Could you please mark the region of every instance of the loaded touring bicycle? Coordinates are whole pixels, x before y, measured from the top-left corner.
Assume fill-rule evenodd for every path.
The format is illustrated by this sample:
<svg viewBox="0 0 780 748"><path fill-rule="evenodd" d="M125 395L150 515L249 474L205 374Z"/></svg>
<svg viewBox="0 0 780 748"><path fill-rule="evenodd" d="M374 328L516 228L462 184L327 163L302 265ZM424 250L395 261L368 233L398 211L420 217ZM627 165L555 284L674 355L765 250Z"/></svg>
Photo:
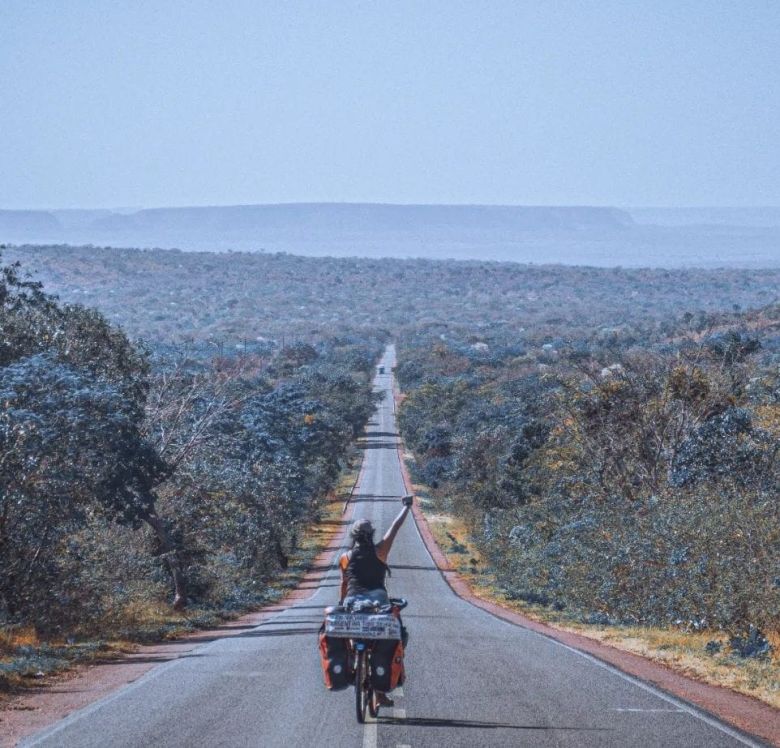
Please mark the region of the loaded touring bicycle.
<svg viewBox="0 0 780 748"><path fill-rule="evenodd" d="M325 620L320 630L319 645L325 685L329 690L341 690L354 684L357 722L364 723L367 711L374 718L380 709L376 692L385 693L403 684L404 678L404 647L407 637L399 612L408 605L405 599L390 599L389 603L383 604L361 599L354 602L349 607L337 606L326 609Z"/></svg>

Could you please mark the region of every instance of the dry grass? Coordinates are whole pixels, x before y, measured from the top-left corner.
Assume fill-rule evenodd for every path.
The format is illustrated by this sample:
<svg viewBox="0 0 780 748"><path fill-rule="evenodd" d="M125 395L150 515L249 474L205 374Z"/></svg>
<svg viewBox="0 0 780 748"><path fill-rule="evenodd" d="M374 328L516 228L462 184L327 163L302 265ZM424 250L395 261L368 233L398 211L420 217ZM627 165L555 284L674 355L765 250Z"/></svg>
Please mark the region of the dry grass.
<svg viewBox="0 0 780 748"><path fill-rule="evenodd" d="M35 646L39 644L37 635L33 627L21 627L12 629L0 630L0 654L5 654L12 651L18 647L25 646Z"/></svg>
<svg viewBox="0 0 780 748"><path fill-rule="evenodd" d="M780 434L780 404L772 403L770 404L762 405L755 408L756 425L761 428L765 429L776 436Z"/></svg>
<svg viewBox="0 0 780 748"><path fill-rule="evenodd" d="M428 493L426 486L414 485L415 492L422 498L420 503L435 540L453 568L460 572L476 595L559 629L576 633L663 664L694 679L728 688L761 700L780 709L780 631L766 635L772 645L772 656L765 659L741 658L729 652L727 635L714 632L690 632L679 629L630 626L590 625L573 620L562 613L540 606L509 599L503 594L472 540L465 524L460 519L438 512L432 502L424 498ZM717 654L709 654L705 648L712 641L720 642L721 648Z"/></svg>

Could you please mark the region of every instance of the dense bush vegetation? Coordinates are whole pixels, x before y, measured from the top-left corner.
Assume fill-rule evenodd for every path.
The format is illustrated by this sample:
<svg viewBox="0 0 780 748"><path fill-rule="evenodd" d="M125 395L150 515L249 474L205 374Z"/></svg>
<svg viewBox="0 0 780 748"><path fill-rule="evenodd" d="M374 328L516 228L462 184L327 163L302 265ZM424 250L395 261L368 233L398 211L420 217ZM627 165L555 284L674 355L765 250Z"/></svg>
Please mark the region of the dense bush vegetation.
<svg viewBox="0 0 780 748"><path fill-rule="evenodd" d="M780 580L777 575L780 534L778 439L780 432L780 306L752 313L711 315L704 331L686 315L679 322L581 338L561 324L558 336L541 336L504 330L442 329L405 335L400 348L399 379L408 395L399 414L402 433L417 456L416 477L435 488L440 500L467 519L482 550L497 570L502 585L512 597L571 611L589 620L722 628L736 635L776 627L780 611Z"/></svg>
<svg viewBox="0 0 780 748"><path fill-rule="evenodd" d="M60 246L56 247L18 247L7 250L7 257L20 260L64 300L95 306L112 322L121 324L131 336L157 341L212 341L213 345L265 347L268 337L282 343L293 338L309 342L351 329L385 329L395 331L416 325L454 321L478 331L488 326L506 324L540 335L557 335L563 327L583 338L604 327L600 334L607 337L616 326L644 325L690 311L692 326L707 327L706 314L739 307L758 307L776 301L780 270L620 269L533 265L491 262L301 257L287 254L182 252L171 250L131 250Z"/></svg>
<svg viewBox="0 0 780 748"><path fill-rule="evenodd" d="M399 380L408 397L401 410L401 429L417 458L416 475L467 522L510 596L564 609L591 621L624 621L724 628L749 650L780 615L777 443L780 424L778 270L627 270L464 262L306 258L280 254L221 254L55 247L8 249L64 300L62 304L6 266L0 286L0 622L34 621L43 630L68 630L113 620L120 626L150 600L174 599L236 608L261 598L270 579L285 567L373 407L368 377L382 345L391 335L399 339Z"/></svg>
<svg viewBox="0 0 780 748"><path fill-rule="evenodd" d="M134 607L167 598L172 583L177 607L189 602L238 607L263 598L267 585L297 547L301 530L317 515L321 500L334 484L353 439L374 409L369 377L382 346L378 339L347 337L320 341L316 346L290 346L267 358L248 354L207 359L189 352L149 351L130 344L125 334L92 309L60 303L10 265L2 268L0 286L0 624L34 624L40 634L96 630L126 621Z"/></svg>

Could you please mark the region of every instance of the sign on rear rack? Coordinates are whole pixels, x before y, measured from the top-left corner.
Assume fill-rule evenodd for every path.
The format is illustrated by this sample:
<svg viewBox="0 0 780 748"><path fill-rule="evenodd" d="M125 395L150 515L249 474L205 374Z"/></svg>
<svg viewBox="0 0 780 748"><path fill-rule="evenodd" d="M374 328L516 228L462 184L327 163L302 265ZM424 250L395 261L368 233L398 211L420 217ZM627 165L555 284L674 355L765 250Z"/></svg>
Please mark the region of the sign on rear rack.
<svg viewBox="0 0 780 748"><path fill-rule="evenodd" d="M401 629L399 619L389 614L373 614L331 613L326 616L325 623L325 632L327 636L345 638L380 639L401 639Z"/></svg>

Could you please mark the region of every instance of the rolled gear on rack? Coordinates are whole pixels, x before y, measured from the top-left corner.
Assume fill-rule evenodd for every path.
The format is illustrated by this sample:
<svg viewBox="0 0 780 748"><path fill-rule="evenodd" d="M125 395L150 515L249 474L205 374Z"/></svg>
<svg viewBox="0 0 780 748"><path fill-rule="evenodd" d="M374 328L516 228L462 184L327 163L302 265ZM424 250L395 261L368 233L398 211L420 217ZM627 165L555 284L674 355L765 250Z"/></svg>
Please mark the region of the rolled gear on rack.
<svg viewBox="0 0 780 748"><path fill-rule="evenodd" d="M326 608L324 621L319 630L319 650L325 685L330 690L341 690L354 683L355 674L352 670L353 654L350 640L357 639L370 642L368 662L371 686L377 691L388 692L403 684L405 677L404 656L408 635L406 628L402 624L400 612L406 601L401 601L403 605L393 604L384 608L379 612L353 612L340 606Z"/></svg>

